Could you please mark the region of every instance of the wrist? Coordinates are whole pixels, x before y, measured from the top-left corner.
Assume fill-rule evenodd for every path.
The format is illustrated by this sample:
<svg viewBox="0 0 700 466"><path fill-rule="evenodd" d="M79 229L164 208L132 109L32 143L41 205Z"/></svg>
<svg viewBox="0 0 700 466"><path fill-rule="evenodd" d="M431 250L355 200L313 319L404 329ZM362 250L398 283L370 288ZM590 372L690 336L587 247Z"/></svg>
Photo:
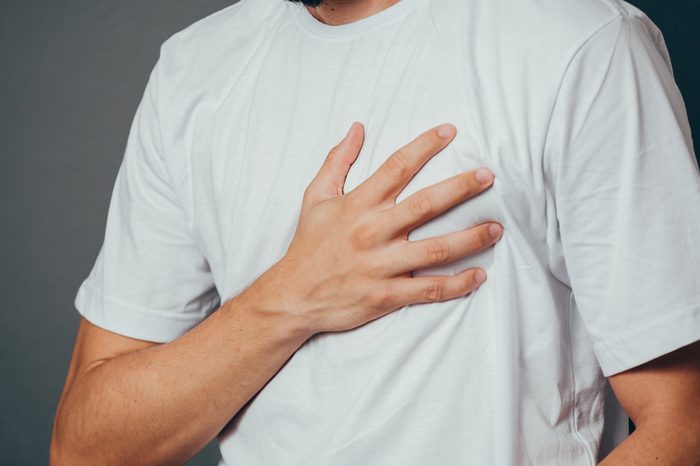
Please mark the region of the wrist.
<svg viewBox="0 0 700 466"><path fill-rule="evenodd" d="M222 310L240 315L244 315L275 335L279 339L295 343L301 344L319 331L307 314L300 312L296 306L290 303L289 299L274 285L274 281L265 273L239 294L222 305Z"/></svg>

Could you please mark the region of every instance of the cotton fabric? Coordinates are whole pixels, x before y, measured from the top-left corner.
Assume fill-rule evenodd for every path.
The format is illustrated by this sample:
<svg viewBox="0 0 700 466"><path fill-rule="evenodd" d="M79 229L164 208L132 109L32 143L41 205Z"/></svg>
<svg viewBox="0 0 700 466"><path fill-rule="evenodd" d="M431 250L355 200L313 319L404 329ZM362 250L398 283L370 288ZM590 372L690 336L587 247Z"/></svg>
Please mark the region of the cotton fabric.
<svg viewBox="0 0 700 466"><path fill-rule="evenodd" d="M163 44L137 110L112 195L103 244L90 273L77 292L75 307L89 321L113 332L155 342L169 342L194 327L283 256L296 226L304 188L355 119L365 123L365 143L347 178L346 192L356 187L394 151L433 125L451 121L459 130L454 142L428 162L397 199L463 171L487 165L497 177L491 189L411 232L410 239L422 239L496 219L504 225L504 236L494 248L448 265L419 271L415 274L451 274L476 265L485 268L489 279L471 295L442 303L411 305L349 332L318 334L309 340L220 435L221 465L590 465L625 434L618 405L605 404L606 378L700 339L700 180L685 109L661 32L641 10L618 0L403 0L365 19L334 27L316 20L303 6L279 0L243 0L176 33Z"/></svg>

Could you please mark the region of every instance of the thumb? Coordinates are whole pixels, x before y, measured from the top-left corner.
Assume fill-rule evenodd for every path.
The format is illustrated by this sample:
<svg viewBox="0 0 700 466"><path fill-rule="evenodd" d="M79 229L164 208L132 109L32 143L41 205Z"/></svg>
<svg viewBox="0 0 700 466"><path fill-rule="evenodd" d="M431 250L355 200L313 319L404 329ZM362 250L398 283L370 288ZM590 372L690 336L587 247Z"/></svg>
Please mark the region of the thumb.
<svg viewBox="0 0 700 466"><path fill-rule="evenodd" d="M307 188L307 197L314 202L319 202L324 200L342 195L346 178L350 168L356 159L363 144L364 138L364 128L361 122L354 121L343 140L331 149L326 158L319 171Z"/></svg>

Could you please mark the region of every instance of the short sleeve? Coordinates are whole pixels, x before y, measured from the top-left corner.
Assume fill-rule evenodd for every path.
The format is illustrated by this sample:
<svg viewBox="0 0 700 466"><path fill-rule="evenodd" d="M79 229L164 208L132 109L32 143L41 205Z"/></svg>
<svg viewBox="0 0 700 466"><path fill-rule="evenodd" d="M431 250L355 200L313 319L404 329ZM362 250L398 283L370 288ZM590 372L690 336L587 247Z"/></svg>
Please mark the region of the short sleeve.
<svg viewBox="0 0 700 466"><path fill-rule="evenodd" d="M158 111L159 63L155 64L131 125L124 156L116 178L108 211L104 240L92 269L77 291L74 303L79 313L92 323L107 330L130 337L156 342L167 342L181 335L201 321L217 306L219 299L208 263L196 244L172 183L166 156L163 152Z"/></svg>
<svg viewBox="0 0 700 466"><path fill-rule="evenodd" d="M564 271L562 279L571 287L573 300L590 337L602 371L607 376L632 368L700 339L700 178L684 102L675 82L669 57L660 30L644 15L625 14L609 22L590 37L573 56L561 83L546 140L544 158L545 182L555 206L558 238L551 250Z"/></svg>

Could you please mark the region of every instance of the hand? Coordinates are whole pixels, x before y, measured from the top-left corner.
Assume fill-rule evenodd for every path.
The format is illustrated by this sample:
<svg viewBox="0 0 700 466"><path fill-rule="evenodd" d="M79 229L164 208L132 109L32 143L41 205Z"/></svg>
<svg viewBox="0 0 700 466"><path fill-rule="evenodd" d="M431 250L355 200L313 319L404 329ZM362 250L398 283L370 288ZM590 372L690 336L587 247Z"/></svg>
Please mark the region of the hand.
<svg viewBox="0 0 700 466"><path fill-rule="evenodd" d="M452 207L478 194L493 184L493 174L484 168L459 174L418 191L396 205L396 197L426 162L445 147L457 133L453 125L445 124L427 131L394 153L369 177L349 193L344 193L343 188L349 168L356 159L363 144L364 132L361 124L355 121L344 139L330 151L318 173L305 190L300 216L293 239L284 257L256 280L246 292L253 293L263 309L289 313L302 317L311 333L347 330L361 325L408 304L442 301L469 294L487 278L483 269L472 268L453 276L411 276L411 271L452 261L475 253L495 243L501 237L502 227L497 223L486 223L465 230L417 241L407 240L410 231Z"/></svg>

